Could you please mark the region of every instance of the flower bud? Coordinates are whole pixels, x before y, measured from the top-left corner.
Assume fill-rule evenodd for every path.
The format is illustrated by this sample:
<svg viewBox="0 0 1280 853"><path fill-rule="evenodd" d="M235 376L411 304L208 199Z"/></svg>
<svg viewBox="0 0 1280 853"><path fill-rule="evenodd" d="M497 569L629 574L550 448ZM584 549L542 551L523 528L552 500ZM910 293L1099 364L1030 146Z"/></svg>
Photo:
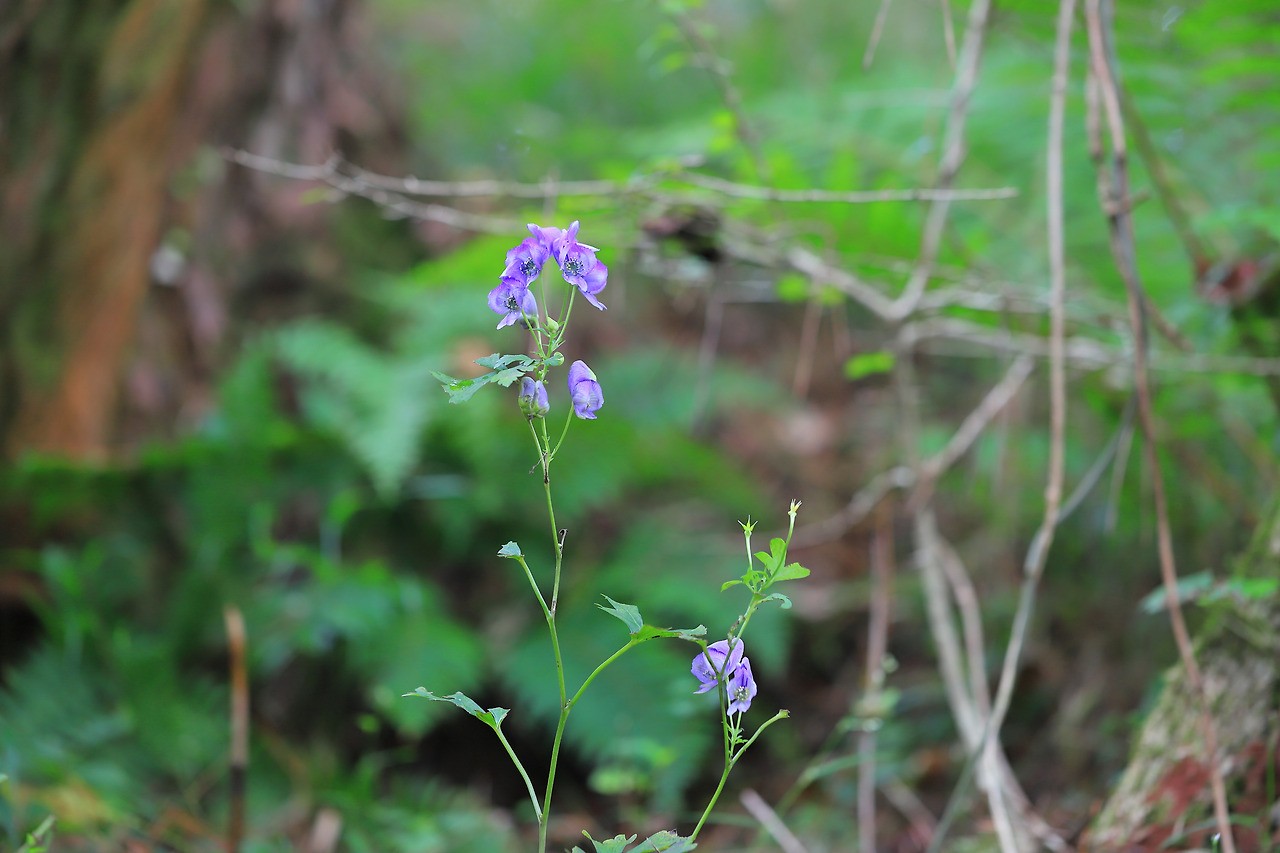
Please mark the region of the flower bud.
<svg viewBox="0 0 1280 853"><path fill-rule="evenodd" d="M522 378L518 396L518 402L521 412L530 419L545 417L549 410L549 404L546 389L544 383L526 376Z"/></svg>

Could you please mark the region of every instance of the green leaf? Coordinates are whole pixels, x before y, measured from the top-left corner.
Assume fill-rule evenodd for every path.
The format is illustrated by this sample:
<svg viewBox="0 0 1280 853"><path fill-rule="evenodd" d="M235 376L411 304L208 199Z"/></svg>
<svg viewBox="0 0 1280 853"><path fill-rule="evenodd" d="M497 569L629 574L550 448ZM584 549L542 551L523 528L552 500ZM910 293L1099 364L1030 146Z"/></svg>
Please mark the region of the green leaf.
<svg viewBox="0 0 1280 853"><path fill-rule="evenodd" d="M534 359L526 355L520 354L514 354L502 355L495 353L489 356L477 359L475 363L494 371L501 371L514 365L524 368L532 367L535 363Z"/></svg>
<svg viewBox="0 0 1280 853"><path fill-rule="evenodd" d="M767 603L771 601L778 601L783 609L791 609L792 603L789 597L781 593L773 593L762 599L761 603Z"/></svg>
<svg viewBox="0 0 1280 853"><path fill-rule="evenodd" d="M508 387L514 382L523 376L527 368L523 367L511 367L498 372L486 375L490 380L504 387Z"/></svg>
<svg viewBox="0 0 1280 853"><path fill-rule="evenodd" d="M794 273L788 273L779 277L775 287L778 298L784 302L794 303L804 301L809 297L811 286L810 281L807 277Z"/></svg>
<svg viewBox="0 0 1280 853"><path fill-rule="evenodd" d="M771 553L760 551L755 555L767 569L768 574L774 574L785 560L787 547L785 540L776 537L770 540Z"/></svg>
<svg viewBox="0 0 1280 853"><path fill-rule="evenodd" d="M593 838L584 830L583 835L589 839L594 847L594 853L625 853L627 846L636 840L637 835L628 836L620 835L608 840L598 841ZM581 848L575 847L573 853L585 853Z"/></svg>
<svg viewBox="0 0 1280 853"><path fill-rule="evenodd" d="M740 579L737 579L724 582L721 587L722 592L736 585L740 585L744 583L744 581Z"/></svg>
<svg viewBox="0 0 1280 853"><path fill-rule="evenodd" d="M513 359L523 359L518 364L493 371L471 379L460 379L432 370L432 375L440 382L448 395L450 403L459 404L467 401L484 385L494 383L507 387L523 376L532 366L532 360L524 356L500 356L495 355L477 361L498 363Z"/></svg>
<svg viewBox="0 0 1280 853"><path fill-rule="evenodd" d="M486 377L480 377L476 379L458 379L436 371L432 371L432 375L441 382L444 389L449 396L449 402L453 404L460 404L469 400L480 387L487 383Z"/></svg>
<svg viewBox="0 0 1280 853"><path fill-rule="evenodd" d="M416 695L435 701L450 702L483 722L496 731L511 709L496 707L485 710L463 693L459 692L446 696L439 696L427 690L423 686L410 693L402 694L407 697Z"/></svg>
<svg viewBox="0 0 1280 853"><path fill-rule="evenodd" d="M597 607L614 616L625 623L630 634L634 636L644 627L643 619L637 607L632 605L619 603L608 596L603 596L609 603L609 607L598 603Z"/></svg>
<svg viewBox="0 0 1280 853"><path fill-rule="evenodd" d="M692 629L664 629L644 624L638 632L633 632L633 636L638 641L645 641L658 638L675 638L687 640L692 642L699 638L705 637L707 629L702 624Z"/></svg>
<svg viewBox="0 0 1280 853"><path fill-rule="evenodd" d="M889 372L893 369L895 362L895 357L892 352L881 350L855 355L846 360L843 369L845 377L850 380L856 380L870 376Z"/></svg>
<svg viewBox="0 0 1280 853"><path fill-rule="evenodd" d="M523 556L520 546L514 541L508 541L499 551L497 555L501 557L514 559Z"/></svg>
<svg viewBox="0 0 1280 853"><path fill-rule="evenodd" d="M797 563L790 563L782 568L773 576L772 581L774 582L799 579L808 577L811 571Z"/></svg>
<svg viewBox="0 0 1280 853"><path fill-rule="evenodd" d="M679 836L676 832L663 830L651 836L634 849L631 853L686 853L696 848L697 844L690 838Z"/></svg>
<svg viewBox="0 0 1280 853"><path fill-rule="evenodd" d="M1213 579L1211 573L1206 570L1179 578L1176 588L1177 600L1182 604L1198 599L1213 587ZM1165 607L1165 591L1163 585L1155 589L1140 600L1139 606L1143 612L1150 614L1160 613Z"/></svg>

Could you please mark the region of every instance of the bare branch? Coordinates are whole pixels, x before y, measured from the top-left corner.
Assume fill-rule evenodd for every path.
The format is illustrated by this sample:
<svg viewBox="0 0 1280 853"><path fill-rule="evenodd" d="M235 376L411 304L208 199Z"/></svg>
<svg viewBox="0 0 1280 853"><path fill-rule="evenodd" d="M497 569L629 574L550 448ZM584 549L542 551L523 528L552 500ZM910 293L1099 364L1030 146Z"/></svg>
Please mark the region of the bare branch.
<svg viewBox="0 0 1280 853"><path fill-rule="evenodd" d="M1205 742L1215 818L1224 853L1236 853L1218 751L1217 731L1212 710L1181 608L1163 473L1159 463L1147 362L1147 339L1141 283L1136 263L1132 218L1126 204L1129 194L1124 125L1114 59L1110 46L1110 4L1104 9L1108 19L1104 29L1102 0L1088 0L1086 7L1092 72L1096 80L1110 141L1111 185L1099 188L1104 208L1109 211L1108 220L1112 251L1129 295L1129 316L1134 338L1134 376L1138 402L1139 424L1143 434L1143 452L1151 478L1156 518L1158 555L1168 614L1188 684L1199 700L1201 727ZM1097 162L1100 174L1106 166L1100 157Z"/></svg>
<svg viewBox="0 0 1280 853"><path fill-rule="evenodd" d="M969 103L976 84L990 7L990 0L973 0L959 60L944 144L944 151L936 184L939 189L949 189L964 159L964 134ZM900 297L894 304L894 316L902 320L912 315L930 277L940 247L942 234L949 212L950 200L943 198L933 202L927 217L917 264Z"/></svg>

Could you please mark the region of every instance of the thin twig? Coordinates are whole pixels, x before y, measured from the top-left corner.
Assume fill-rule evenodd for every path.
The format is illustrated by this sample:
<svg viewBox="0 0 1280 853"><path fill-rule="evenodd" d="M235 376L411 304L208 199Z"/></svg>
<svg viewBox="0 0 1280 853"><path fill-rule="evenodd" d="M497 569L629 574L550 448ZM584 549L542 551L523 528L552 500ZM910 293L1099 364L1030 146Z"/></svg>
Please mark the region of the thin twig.
<svg viewBox="0 0 1280 853"><path fill-rule="evenodd" d="M1018 188L1009 186L980 189L919 188L853 191L810 189L781 189L734 182L693 172L678 172L669 176L671 180L685 183L735 198L773 201L787 203L816 203L861 204L890 202L991 201L1010 199L1019 196Z"/></svg>
<svg viewBox="0 0 1280 853"><path fill-rule="evenodd" d="M947 52L949 64L954 68L956 61L956 49L953 17L950 0L941 0L941 7L942 11L944 40Z"/></svg>
<svg viewBox="0 0 1280 853"><path fill-rule="evenodd" d="M893 512L889 504L882 504L873 536L870 558L872 585L867 635L868 640L863 690L864 702L878 708L884 684L894 569L893 536ZM878 726L864 726L858 735L858 776L857 801L859 842L861 853L876 853L876 757Z"/></svg>
<svg viewBox="0 0 1280 853"><path fill-rule="evenodd" d="M1211 706L1181 608L1163 473L1159 460L1147 360L1147 339L1139 273L1136 264L1132 217L1125 204L1129 194L1125 129L1112 50L1109 44L1111 6L1106 6L1107 26L1103 22L1104 12L1101 0L1087 0L1086 9L1092 72L1095 76L1110 140L1110 185L1100 181L1103 207L1107 210L1112 251L1129 295L1129 317L1135 341L1134 374L1144 455L1151 479L1156 516L1158 557L1169 619L1188 684L1200 705L1200 722L1205 744L1215 818L1223 853L1236 853L1219 756L1217 732ZM1098 160L1099 175L1104 175L1104 163Z"/></svg>
<svg viewBox="0 0 1280 853"><path fill-rule="evenodd" d="M869 69L874 61L875 54L885 25L892 0L882 0L880 4L867 45L864 51L862 66L864 70Z"/></svg>
<svg viewBox="0 0 1280 853"><path fill-rule="evenodd" d="M248 760L249 695L246 659L246 635L244 619L239 609L228 605L224 610L224 619L228 642L230 681L230 738L229 811L226 847L229 853L237 853L242 846L245 830L245 801Z"/></svg>
<svg viewBox="0 0 1280 853"><path fill-rule="evenodd" d="M938 478L971 448L973 444L990 423L1008 404L1021 388L1034 369L1034 360L1029 356L1021 355L1012 362L1000 382L991 388L980 402L968 415L942 450L932 456L921 468L921 475L916 487L918 493L931 489Z"/></svg>
<svg viewBox="0 0 1280 853"><path fill-rule="evenodd" d="M806 848L781 820L777 814L759 794L751 789L747 789L739 796L743 806L774 839L785 853L807 853Z"/></svg>
<svg viewBox="0 0 1280 853"><path fill-rule="evenodd" d="M734 120L735 133L754 166L757 179L767 184L772 184L771 171L761 149L758 136L746 114L741 96L725 66L725 61L720 58L694 22L681 7L675 4L662 4L664 8L691 47L700 54L717 87L723 103Z"/></svg>
<svg viewBox="0 0 1280 853"><path fill-rule="evenodd" d="M1064 474L1066 409L1065 364L1065 291L1066 283L1063 202L1063 130L1070 51L1071 30L1075 9L1075 0L1061 0L1058 15L1047 146L1047 222L1050 277L1050 334L1049 349L1050 395L1050 446L1043 518L1024 563L1023 589L1006 649L995 700L984 737L983 759L989 773L996 769L1001 726L1009 707L1038 587L1059 520Z"/></svg>
<svg viewBox="0 0 1280 853"><path fill-rule="evenodd" d="M935 185L940 189L949 189L965 157L964 135L969 105L977 80L991 0L973 0L959 58L939 172ZM928 213L916 266L893 310L894 316L902 320L912 315L929 279L940 248L942 235L949 214L950 201L944 198L933 202Z"/></svg>

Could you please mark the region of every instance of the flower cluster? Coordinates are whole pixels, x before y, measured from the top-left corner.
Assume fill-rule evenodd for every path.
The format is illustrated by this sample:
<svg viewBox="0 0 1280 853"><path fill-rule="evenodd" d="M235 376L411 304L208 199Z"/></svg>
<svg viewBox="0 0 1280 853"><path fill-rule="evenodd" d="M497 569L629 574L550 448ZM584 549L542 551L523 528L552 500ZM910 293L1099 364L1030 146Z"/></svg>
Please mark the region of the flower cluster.
<svg viewBox="0 0 1280 853"><path fill-rule="evenodd" d="M608 267L596 257L598 248L576 241L580 222L575 221L566 229L528 224L531 235L509 251L499 285L490 292L488 301L492 310L504 316L497 328L511 325L523 319L537 317L537 304L528 286L538 278L548 259L555 259L566 282L576 287L591 304L603 311L606 307L597 297L607 284Z"/></svg>
<svg viewBox="0 0 1280 853"><path fill-rule="evenodd" d="M757 693L757 686L754 680L749 660L745 655L745 647L742 640L736 638L717 642L708 646L705 652L694 657L691 668L692 674L700 681L700 688L694 693L705 693L724 681L729 702L727 711L731 714L746 712Z"/></svg>
<svg viewBox="0 0 1280 853"><path fill-rule="evenodd" d="M539 307L529 286L540 276L547 261L554 258L565 281L574 287L595 307L604 311L606 307L597 297L607 284L608 267L596 257L598 248L577 241L580 223L575 221L566 229L528 224L530 236L508 251L499 285L488 294L488 303L491 309L502 316L497 329L520 323L537 335L544 364L548 353L558 347L563 339L563 324L548 318L546 325L539 323ZM603 392L595 374L582 360L571 364L568 374L568 387L575 415L583 419L596 419L596 413L603 405ZM530 419L545 417L550 408L544 380L545 369L540 369L537 379L527 375L521 379L518 395L520 410ZM542 335L544 331L555 333L549 347L544 350Z"/></svg>

